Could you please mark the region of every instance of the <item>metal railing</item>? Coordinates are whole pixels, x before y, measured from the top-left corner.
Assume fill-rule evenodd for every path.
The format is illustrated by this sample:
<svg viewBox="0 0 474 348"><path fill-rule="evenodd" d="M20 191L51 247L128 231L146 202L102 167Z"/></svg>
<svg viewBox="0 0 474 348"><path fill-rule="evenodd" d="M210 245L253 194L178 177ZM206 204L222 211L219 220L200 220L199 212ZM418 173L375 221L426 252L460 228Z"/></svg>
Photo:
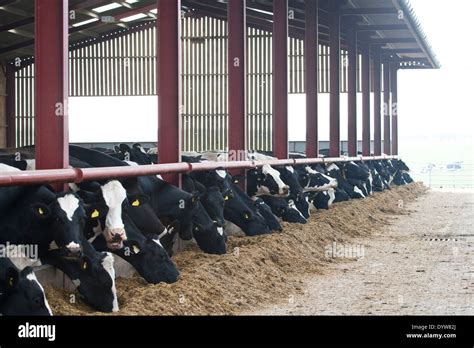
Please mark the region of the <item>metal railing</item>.
<svg viewBox="0 0 474 348"><path fill-rule="evenodd" d="M220 169L250 169L260 167L266 164L278 166L279 165L290 165L324 163L333 163L353 161L361 161L391 159L399 158L396 156L359 156L357 157L336 157L274 160L257 161L259 160L243 161L209 162L193 163L182 162L178 163L161 164L134 166L107 167L93 168L77 168L19 171L0 173L0 186L30 185L39 184L72 183L79 183L85 181L100 180L112 178L118 178L165 174L171 174L186 173L196 171L206 171Z"/></svg>

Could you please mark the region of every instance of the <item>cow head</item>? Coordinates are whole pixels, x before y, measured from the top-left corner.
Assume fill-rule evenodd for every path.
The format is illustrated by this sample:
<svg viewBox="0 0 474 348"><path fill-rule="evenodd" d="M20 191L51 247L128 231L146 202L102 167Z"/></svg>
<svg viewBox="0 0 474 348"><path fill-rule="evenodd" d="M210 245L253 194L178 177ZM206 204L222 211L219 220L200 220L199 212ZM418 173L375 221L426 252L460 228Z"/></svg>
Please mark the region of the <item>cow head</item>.
<svg viewBox="0 0 474 348"><path fill-rule="evenodd" d="M280 231L282 231L282 227L276 216L273 213L271 209L261 198L257 198L254 202L258 212L263 216L267 224L271 230Z"/></svg>
<svg viewBox="0 0 474 348"><path fill-rule="evenodd" d="M124 248L113 252L134 266L137 271L148 283L155 284L162 282L169 283L173 283L177 281L179 273L175 265L162 245L158 237L154 239L141 235L140 231L128 233L132 236L124 243Z"/></svg>
<svg viewBox="0 0 474 348"><path fill-rule="evenodd" d="M48 204L43 201L39 201L33 202L30 206L31 218L38 222L51 233L51 238L52 242L50 248L58 249L63 257L68 258L80 258L82 251L81 238L85 222L85 211L82 200L76 194L70 193L55 194L55 198Z"/></svg>
<svg viewBox="0 0 474 348"><path fill-rule="evenodd" d="M73 260L65 259L59 256L56 250L52 250L45 259L45 262L50 264L62 270L71 280L76 286L84 301L95 309L104 312L118 311L118 303L115 285L115 279L114 260L112 254L108 252L99 252L94 249L91 244L84 239L82 244L83 246L83 254L79 259Z"/></svg>
<svg viewBox="0 0 474 348"><path fill-rule="evenodd" d="M284 183L280 177L280 173L275 169L270 166L267 164L262 166L261 170L256 170L257 190L257 195L272 195L277 196L284 197L288 196L289 190L289 186Z"/></svg>
<svg viewBox="0 0 474 348"><path fill-rule="evenodd" d="M140 217L147 218L156 218L156 221L151 220L145 221L151 223L155 222L161 226L161 224L151 208L146 211L146 206L149 200L148 196L141 194L128 195L122 184L116 180L112 180L101 186L96 192L92 193L81 191L79 193L86 201L88 205L88 217L100 221L103 233L107 243L108 248L115 250L123 247L123 243L127 238L126 232L124 227L123 216L129 209Z"/></svg>
<svg viewBox="0 0 474 348"><path fill-rule="evenodd" d="M38 281L34 273L29 266L20 271L14 265L10 260L3 258L0 261L0 314L5 316L10 315L20 316L41 315L52 315L52 313L44 293L44 289Z"/></svg>

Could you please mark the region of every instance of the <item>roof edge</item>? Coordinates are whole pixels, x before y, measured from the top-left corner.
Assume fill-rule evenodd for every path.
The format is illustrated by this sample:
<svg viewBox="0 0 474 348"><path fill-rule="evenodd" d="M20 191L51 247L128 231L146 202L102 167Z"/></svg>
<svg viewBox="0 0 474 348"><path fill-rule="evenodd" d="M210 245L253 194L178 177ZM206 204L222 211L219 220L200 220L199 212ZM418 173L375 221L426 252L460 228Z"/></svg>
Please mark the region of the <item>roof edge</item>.
<svg viewBox="0 0 474 348"><path fill-rule="evenodd" d="M393 4L399 11L401 10L405 16L407 24L424 52L428 58L431 64L434 69L440 69L441 65L433 49L428 40L427 36L423 30L419 21L409 1L410 0L392 0Z"/></svg>

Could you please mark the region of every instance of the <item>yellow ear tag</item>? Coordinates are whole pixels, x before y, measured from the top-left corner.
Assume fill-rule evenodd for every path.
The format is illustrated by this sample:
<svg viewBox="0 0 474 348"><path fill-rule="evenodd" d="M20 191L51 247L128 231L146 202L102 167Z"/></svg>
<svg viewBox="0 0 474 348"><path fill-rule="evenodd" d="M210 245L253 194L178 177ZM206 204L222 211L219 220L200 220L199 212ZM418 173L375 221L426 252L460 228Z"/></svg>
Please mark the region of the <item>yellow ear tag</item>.
<svg viewBox="0 0 474 348"><path fill-rule="evenodd" d="M132 202L132 206L136 207L140 206L140 202L137 198L136 200Z"/></svg>
<svg viewBox="0 0 474 348"><path fill-rule="evenodd" d="M84 261L82 266L85 271L88 267L88 265L86 261Z"/></svg>
<svg viewBox="0 0 474 348"><path fill-rule="evenodd" d="M96 218L100 216L98 215L100 215L98 210L96 208L91 214L91 218Z"/></svg>
<svg viewBox="0 0 474 348"><path fill-rule="evenodd" d="M44 211L40 206L38 209L38 213L41 215L44 215Z"/></svg>
<svg viewBox="0 0 474 348"><path fill-rule="evenodd" d="M229 200L229 196L225 196L224 199L225 201Z"/></svg>

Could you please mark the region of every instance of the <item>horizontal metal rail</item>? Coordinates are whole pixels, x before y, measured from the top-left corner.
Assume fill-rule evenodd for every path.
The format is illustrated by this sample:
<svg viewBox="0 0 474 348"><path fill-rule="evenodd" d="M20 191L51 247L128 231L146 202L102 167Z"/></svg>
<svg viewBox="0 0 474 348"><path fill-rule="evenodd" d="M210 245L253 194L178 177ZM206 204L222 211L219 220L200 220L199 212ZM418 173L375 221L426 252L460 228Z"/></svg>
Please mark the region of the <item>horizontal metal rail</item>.
<svg viewBox="0 0 474 348"><path fill-rule="evenodd" d="M0 186L34 185L39 184L70 183L78 183L86 181L101 180L112 178L118 178L165 174L170 174L187 173L195 171L206 171L220 169L250 169L260 167L266 164L275 166L323 163L332 163L354 161L393 159L400 158L397 156L359 156L357 157L343 157L311 158L257 161L259 160L245 161L210 162L190 163L183 162L177 163L161 164L134 166L107 167L93 168L74 168L41 170L19 171L0 173Z"/></svg>

